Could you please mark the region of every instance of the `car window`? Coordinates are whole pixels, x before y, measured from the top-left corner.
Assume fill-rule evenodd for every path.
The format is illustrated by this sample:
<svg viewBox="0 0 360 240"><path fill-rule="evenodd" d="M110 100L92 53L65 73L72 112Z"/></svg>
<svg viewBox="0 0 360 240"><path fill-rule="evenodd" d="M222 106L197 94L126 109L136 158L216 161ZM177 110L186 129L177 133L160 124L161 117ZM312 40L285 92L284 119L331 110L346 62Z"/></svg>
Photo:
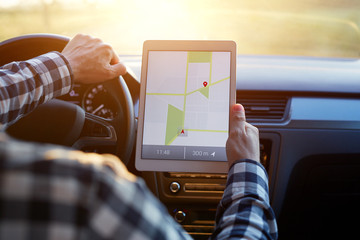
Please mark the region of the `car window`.
<svg viewBox="0 0 360 240"><path fill-rule="evenodd" d="M276 0L180 0L135 0L131 1L119 0L0 0L0 40L24 34L35 33L53 33L65 35L70 37L79 32L94 35L113 45L119 54L141 54L143 41L150 39L229 39L236 40L239 54L285 55L294 56L333 57L358 58L360 43L360 2L356 0L311 0L298 1Z"/></svg>

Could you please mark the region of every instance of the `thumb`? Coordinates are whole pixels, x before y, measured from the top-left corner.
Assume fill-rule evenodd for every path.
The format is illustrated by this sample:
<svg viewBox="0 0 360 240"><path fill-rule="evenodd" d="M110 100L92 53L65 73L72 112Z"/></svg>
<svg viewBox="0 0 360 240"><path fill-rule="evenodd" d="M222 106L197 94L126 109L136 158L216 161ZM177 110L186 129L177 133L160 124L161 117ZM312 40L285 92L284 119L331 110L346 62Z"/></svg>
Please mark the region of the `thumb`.
<svg viewBox="0 0 360 240"><path fill-rule="evenodd" d="M231 113L231 121L230 132L234 131L236 132L238 131L245 132L245 128L246 120L244 107L240 104L236 104L234 105L233 105Z"/></svg>

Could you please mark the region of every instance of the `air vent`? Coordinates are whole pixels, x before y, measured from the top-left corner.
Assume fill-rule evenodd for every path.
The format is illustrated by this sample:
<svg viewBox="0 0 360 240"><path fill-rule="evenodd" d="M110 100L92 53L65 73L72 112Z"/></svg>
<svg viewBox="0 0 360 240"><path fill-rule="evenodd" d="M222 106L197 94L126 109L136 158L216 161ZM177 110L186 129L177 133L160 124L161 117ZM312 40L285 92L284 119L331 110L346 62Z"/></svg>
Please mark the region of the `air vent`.
<svg viewBox="0 0 360 240"><path fill-rule="evenodd" d="M246 96L242 95L242 96L237 97L237 103L241 103L245 107L246 115L247 120L252 121L265 121L263 120L272 121L280 121L284 119L288 100L286 97L275 97L253 96Z"/></svg>

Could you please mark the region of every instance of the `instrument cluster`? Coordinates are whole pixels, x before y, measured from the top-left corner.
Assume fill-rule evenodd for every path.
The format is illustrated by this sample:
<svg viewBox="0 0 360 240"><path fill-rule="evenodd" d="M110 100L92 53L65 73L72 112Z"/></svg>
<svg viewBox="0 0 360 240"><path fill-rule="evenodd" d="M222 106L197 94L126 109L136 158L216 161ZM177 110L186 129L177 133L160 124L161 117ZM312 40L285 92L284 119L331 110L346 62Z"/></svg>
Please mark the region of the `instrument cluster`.
<svg viewBox="0 0 360 240"><path fill-rule="evenodd" d="M114 119L118 115L114 99L113 98L104 87L102 84L85 86L85 85L75 84L70 92L67 94L58 98L59 99L78 105L83 108L87 112L108 120Z"/></svg>

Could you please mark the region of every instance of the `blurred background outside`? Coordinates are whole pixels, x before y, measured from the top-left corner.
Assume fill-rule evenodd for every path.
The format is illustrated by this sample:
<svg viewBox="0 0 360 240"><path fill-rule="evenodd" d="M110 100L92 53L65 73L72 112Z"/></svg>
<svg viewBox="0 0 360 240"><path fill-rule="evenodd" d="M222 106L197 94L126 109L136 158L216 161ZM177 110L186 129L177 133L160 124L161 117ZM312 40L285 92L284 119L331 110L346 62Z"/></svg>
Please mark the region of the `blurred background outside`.
<svg viewBox="0 0 360 240"><path fill-rule="evenodd" d="M72 37L77 33L89 34L98 37L111 44L119 54L141 54L143 41L150 39L163 39L236 40L239 54L291 55L296 56L332 57L360 58L360 0L303 0L299 1L281 0L0 0L0 41L13 37L25 34L38 33L53 33Z"/></svg>

